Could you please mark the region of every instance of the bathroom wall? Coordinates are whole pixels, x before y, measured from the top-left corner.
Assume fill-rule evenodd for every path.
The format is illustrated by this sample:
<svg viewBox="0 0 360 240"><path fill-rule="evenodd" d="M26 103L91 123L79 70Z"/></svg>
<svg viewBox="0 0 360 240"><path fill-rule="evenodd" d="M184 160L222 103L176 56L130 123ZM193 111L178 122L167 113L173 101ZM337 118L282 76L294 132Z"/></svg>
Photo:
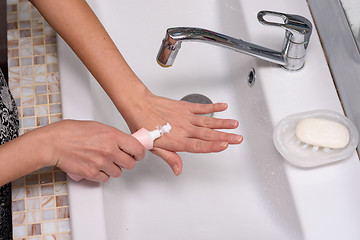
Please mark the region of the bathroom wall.
<svg viewBox="0 0 360 240"><path fill-rule="evenodd" d="M58 66L56 39L56 33L44 20L37 10L26 0L7 0L7 25L9 77L9 85L18 107L20 120L20 135L39 127L58 121L62 119ZM65 240L71 239L70 232L70 222L66 174L56 167L50 167L39 170L12 182L13 235L15 240L23 239L40 240L50 239Z"/></svg>

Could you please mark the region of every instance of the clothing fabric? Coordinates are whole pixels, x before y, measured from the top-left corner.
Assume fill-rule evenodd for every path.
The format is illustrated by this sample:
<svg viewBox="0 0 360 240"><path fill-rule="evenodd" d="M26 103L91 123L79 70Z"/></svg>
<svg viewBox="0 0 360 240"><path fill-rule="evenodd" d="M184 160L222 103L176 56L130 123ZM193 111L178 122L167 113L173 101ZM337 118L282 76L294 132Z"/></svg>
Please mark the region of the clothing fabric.
<svg viewBox="0 0 360 240"><path fill-rule="evenodd" d="M12 140L18 136L19 123L18 116L17 108L14 100L9 89L7 82L1 69L0 70L0 145ZM0 187L0 240L8 240L12 239L12 220L11 197L11 182Z"/></svg>

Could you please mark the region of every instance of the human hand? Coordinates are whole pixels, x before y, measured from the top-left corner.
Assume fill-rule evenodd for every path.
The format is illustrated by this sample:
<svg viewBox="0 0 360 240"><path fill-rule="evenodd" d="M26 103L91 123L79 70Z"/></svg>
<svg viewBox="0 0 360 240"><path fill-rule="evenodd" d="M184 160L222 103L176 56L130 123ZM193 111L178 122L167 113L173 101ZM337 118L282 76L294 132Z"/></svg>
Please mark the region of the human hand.
<svg viewBox="0 0 360 240"><path fill-rule="evenodd" d="M82 121L66 120L46 126L44 130L51 136L48 142L50 145L48 153L52 165L56 165L64 171L70 174L79 176L93 181L106 182L110 177L119 177L122 173L122 168L127 169L133 169L137 161L144 158L145 150L141 143L131 136L120 131L115 128L97 122L89 121Z"/></svg>
<svg viewBox="0 0 360 240"><path fill-rule="evenodd" d="M183 101L177 101L157 96L148 92L137 101L135 106L121 112L131 131L134 132L142 127L152 130L169 122L172 128L169 134L165 134L154 142L154 147L151 151L163 159L172 169L175 175L179 175L182 170L182 161L180 157L176 152L206 153L215 152L219 152L225 150L229 144L239 144L244 140L242 136L235 134L218 131L214 129L234 129L238 127L238 121L230 119L220 119L197 115L223 111L227 109L227 104L223 103L209 104L196 104Z"/></svg>

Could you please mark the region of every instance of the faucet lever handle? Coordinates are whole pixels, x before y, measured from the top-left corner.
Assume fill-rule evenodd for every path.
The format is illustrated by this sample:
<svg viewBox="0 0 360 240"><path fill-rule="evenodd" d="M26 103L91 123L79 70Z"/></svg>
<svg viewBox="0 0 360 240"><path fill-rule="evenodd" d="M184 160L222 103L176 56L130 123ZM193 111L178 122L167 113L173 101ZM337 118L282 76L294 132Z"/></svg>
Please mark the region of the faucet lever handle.
<svg viewBox="0 0 360 240"><path fill-rule="evenodd" d="M291 41L297 43L301 43L305 44L305 49L307 46L311 35L312 29L312 25L310 21L306 18L302 16L277 12L269 11L260 11L257 15L258 21L262 24L270 26L274 26L279 27L286 29L286 37L290 39L291 37ZM274 22L268 21L264 19L265 15L278 17L282 19L284 23Z"/></svg>

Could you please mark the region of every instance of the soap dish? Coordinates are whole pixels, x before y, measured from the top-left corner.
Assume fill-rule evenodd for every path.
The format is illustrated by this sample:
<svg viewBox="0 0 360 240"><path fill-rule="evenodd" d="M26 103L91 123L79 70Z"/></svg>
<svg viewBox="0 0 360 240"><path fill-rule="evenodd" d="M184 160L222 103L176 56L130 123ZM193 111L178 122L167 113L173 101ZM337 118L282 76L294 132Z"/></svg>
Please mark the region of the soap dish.
<svg viewBox="0 0 360 240"><path fill-rule="evenodd" d="M345 159L352 155L358 144L358 134L357 129L353 123L346 117L336 112L328 110L318 110L312 111L290 115L281 120L274 130L273 137L274 145L280 153L287 161L296 166L303 167L314 167L338 161ZM320 118L330 120L341 124L347 128L350 134L349 143L344 148L338 149L332 149L309 145L300 141L296 135L296 127L299 121L305 118Z"/></svg>

